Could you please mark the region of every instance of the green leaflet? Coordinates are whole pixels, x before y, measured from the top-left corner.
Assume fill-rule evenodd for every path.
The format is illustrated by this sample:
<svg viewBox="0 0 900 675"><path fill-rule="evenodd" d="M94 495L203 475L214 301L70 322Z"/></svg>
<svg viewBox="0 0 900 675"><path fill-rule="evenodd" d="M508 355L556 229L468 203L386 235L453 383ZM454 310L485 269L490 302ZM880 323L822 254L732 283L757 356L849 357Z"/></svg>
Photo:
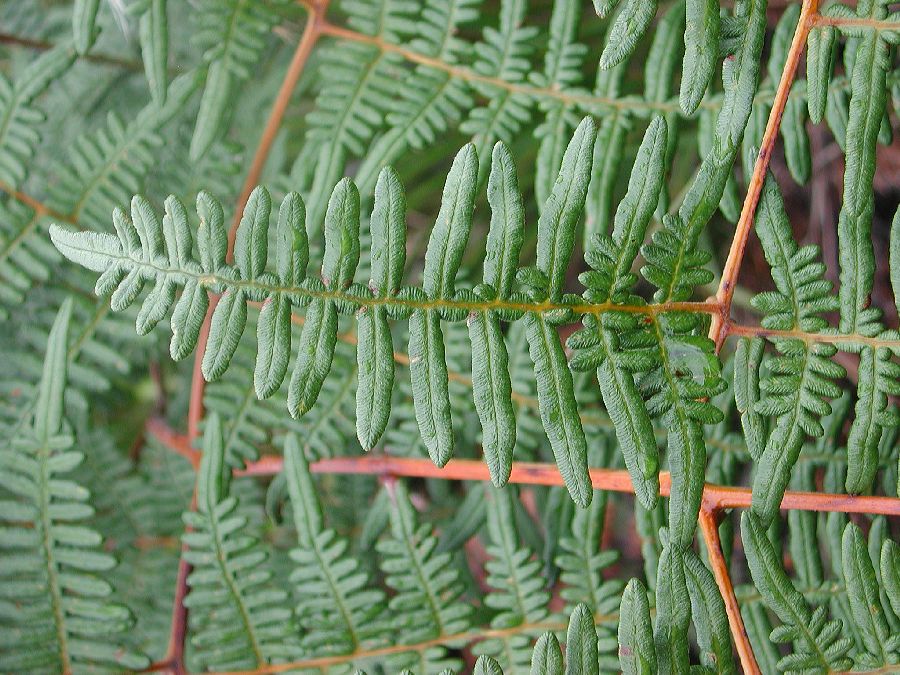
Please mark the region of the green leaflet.
<svg viewBox="0 0 900 675"><path fill-rule="evenodd" d="M685 554L683 547L677 547L667 543L664 547L659 564L656 585L656 622L654 634L658 672L689 673L689 647L688 636L691 606L687 588L683 558Z"/></svg>
<svg viewBox="0 0 900 675"><path fill-rule="evenodd" d="M503 671L498 662L489 656L483 655L478 657L473 671L474 675L503 675Z"/></svg>
<svg viewBox="0 0 900 675"><path fill-rule="evenodd" d="M616 17L609 34L605 48L601 55L599 65L600 69L607 69L616 66L629 56L634 50L638 41L648 28L656 13L658 5L657 0L626 0Z"/></svg>
<svg viewBox="0 0 900 675"><path fill-rule="evenodd" d="M508 298L512 290L524 236L524 210L514 162L506 145L499 142L493 147L491 167L487 191L487 196L491 211L491 222L488 234L484 264L484 283L492 285L499 298Z"/></svg>
<svg viewBox="0 0 900 675"><path fill-rule="evenodd" d="M72 310L72 302L70 298L63 303L55 319L48 338L33 420L34 432L37 439L43 443L47 443L49 439L59 433L63 419L63 395L66 384L68 327Z"/></svg>
<svg viewBox="0 0 900 675"><path fill-rule="evenodd" d="M741 516L741 537L754 583L767 604L784 624L772 632L772 639L777 642L794 641L794 652L778 662L781 669L787 667L832 670L847 670L853 662L846 655L853 642L848 638L840 638L840 625L833 621L828 621L824 608L811 610L804 597L796 590L782 567L780 558L772 546L760 521L752 512L748 511Z"/></svg>
<svg viewBox="0 0 900 675"><path fill-rule="evenodd" d="M288 391L288 409L295 418L309 411L314 404L331 367L337 335L338 321L338 309L333 299L317 298L310 305L301 334L297 358ZM347 289L352 280L359 260L359 194L354 184L346 177L336 185L329 201L324 224L325 244L321 273L322 282L328 291Z"/></svg>
<svg viewBox="0 0 900 675"><path fill-rule="evenodd" d="M853 617L860 630L864 646L870 657L864 664L868 667L900 661L900 638L889 625L882 606L879 591L879 583L865 541L859 528L851 522L846 525L842 539L842 567Z"/></svg>
<svg viewBox="0 0 900 675"><path fill-rule="evenodd" d="M574 394L572 375L555 328L549 324L543 316L531 313L524 318L531 359L534 363L540 415L562 477L574 501L583 508L590 503L592 496L591 480L588 471L586 442Z"/></svg>
<svg viewBox="0 0 900 675"><path fill-rule="evenodd" d="M765 445L765 424L764 419L755 408L760 399L759 372L766 342L760 338L740 339L736 348L734 360L734 386L736 407L741 416L741 422L748 451L753 460L758 461Z"/></svg>
<svg viewBox="0 0 900 675"><path fill-rule="evenodd" d="M563 675L563 659L561 650L557 637L551 633L544 633L536 642L533 652L530 673L532 675Z"/></svg>
<svg viewBox="0 0 900 675"><path fill-rule="evenodd" d="M447 366L439 315L436 310L422 310L413 313L410 319L409 341L410 373L416 417L423 441L433 461L439 466L445 465L452 455L454 445L448 386Z"/></svg>
<svg viewBox="0 0 900 675"><path fill-rule="evenodd" d="M477 157L473 146L469 143L456 155L444 187L440 210L429 240L426 252L423 276L423 290L431 299L448 299L453 297L455 290L455 278L459 268L471 228L472 215L477 177Z"/></svg>
<svg viewBox="0 0 900 675"><path fill-rule="evenodd" d="M472 348L472 384L474 400L482 426L482 445L493 483L500 488L507 483L511 470L516 436L516 423L512 400L512 391L506 347L496 312L472 313L467 321Z"/></svg>
<svg viewBox="0 0 900 675"><path fill-rule="evenodd" d="M814 124L819 124L825 115L828 90L834 65L837 30L831 26L822 26L811 29L807 38L806 61L807 89L807 103L810 118Z"/></svg>
<svg viewBox="0 0 900 675"><path fill-rule="evenodd" d="M75 0L72 12L72 26L76 50L80 54L86 54L94 44L97 36L96 19L99 10L100 0Z"/></svg>
<svg viewBox="0 0 900 675"><path fill-rule="evenodd" d="M593 617L588 608L583 604L576 607L570 616L566 639L566 675L599 675L597 640L597 634Z"/></svg>
<svg viewBox="0 0 900 675"><path fill-rule="evenodd" d="M713 76L718 56L720 21L718 0L686 0L686 24L684 36L685 51L682 69L682 78L680 88L679 101L682 111L686 114L692 114L698 106Z"/></svg>
<svg viewBox="0 0 900 675"><path fill-rule="evenodd" d="M781 339L774 341L781 355L767 361L770 375L759 383L764 397L754 405L757 412L778 417L758 462L753 482L753 512L767 525L776 514L784 491L806 435L820 436L823 432L819 419L832 411L826 399L839 397L842 390L832 381L844 376L844 369L830 360L836 349L830 344L806 344L798 340ZM815 261L818 252L814 246L797 247L793 240L779 188L772 177L767 176L759 206L756 229L778 290L758 295L753 302L764 314L763 326L768 328L817 332L827 325L820 313L835 309L835 299L830 293L830 284L823 279L824 265Z"/></svg>
<svg viewBox="0 0 900 675"><path fill-rule="evenodd" d="M880 560L880 566L881 582L889 599L890 605L895 615L900 614L900 546L895 542L886 538L882 545Z"/></svg>
<svg viewBox="0 0 900 675"><path fill-rule="evenodd" d="M900 314L900 208L898 208L892 221L890 233L889 254L889 262L891 286L893 291L895 304Z"/></svg>
<svg viewBox="0 0 900 675"><path fill-rule="evenodd" d="M145 72L150 90L154 100L161 105L165 103L167 92L168 44L168 33L167 0L151 0L149 9L142 15L139 25L139 35Z"/></svg>
<svg viewBox="0 0 900 675"><path fill-rule="evenodd" d="M247 319L247 301L242 291L228 289L219 299L215 306L211 320L202 362L202 370L205 380L211 381L219 378L227 369L240 341Z"/></svg>
<svg viewBox="0 0 900 675"><path fill-rule="evenodd" d="M482 444L493 482L499 487L505 484L509 477L516 437L516 425L506 345L500 327L498 313L493 310L470 314L467 320L472 348L472 377L474 401L483 429ZM484 282L490 286L500 299L509 298L514 282L524 235L524 212L513 162L508 150L502 143L497 143L493 149L492 165L488 185L488 199L492 212L484 265Z"/></svg>
<svg viewBox="0 0 900 675"><path fill-rule="evenodd" d="M847 439L848 469L845 487L849 493L862 493L871 489L878 468L879 444L885 429L896 426L898 421L897 407L892 405L888 397L900 395L900 367L892 359L892 351L886 348L874 348L867 346L860 352L855 416Z"/></svg>
<svg viewBox="0 0 900 675"><path fill-rule="evenodd" d="M268 231L271 212L271 199L267 190L263 187L257 187L251 193L245 206L235 240L234 259L244 279L255 279L264 271L268 255Z"/></svg>
<svg viewBox="0 0 900 675"><path fill-rule="evenodd" d="M731 635L723 599L712 573L693 550L688 549L684 551L685 572L691 604L692 619L697 635L697 641L701 651L701 660L704 665L721 673L737 673L737 666L734 660Z"/></svg>
<svg viewBox="0 0 900 675"><path fill-rule="evenodd" d="M538 221L537 266L548 278L548 298L554 301L561 297L564 282L575 240L575 229L582 212L590 175L596 131L596 127L591 117L585 117L576 130L565 152L558 176Z"/></svg>
<svg viewBox="0 0 900 675"><path fill-rule="evenodd" d="M638 579L631 579L628 584L622 597L618 630L619 652L619 661L624 675L650 675L657 672L656 655L647 591Z"/></svg>
<svg viewBox="0 0 900 675"><path fill-rule="evenodd" d="M879 31L868 31L859 39L851 79L851 94L846 136L846 162L845 166L843 200L838 220L838 240L841 251L840 295L841 305L840 330L846 333L863 332L868 334L877 329L880 313L877 308L869 307L875 268L874 250L871 235L872 213L874 205L873 186L876 146L883 117L886 99L886 74L890 66L890 47L879 35ZM857 9L861 18L884 19L888 8L879 2L870 2L866 14L862 5Z"/></svg>

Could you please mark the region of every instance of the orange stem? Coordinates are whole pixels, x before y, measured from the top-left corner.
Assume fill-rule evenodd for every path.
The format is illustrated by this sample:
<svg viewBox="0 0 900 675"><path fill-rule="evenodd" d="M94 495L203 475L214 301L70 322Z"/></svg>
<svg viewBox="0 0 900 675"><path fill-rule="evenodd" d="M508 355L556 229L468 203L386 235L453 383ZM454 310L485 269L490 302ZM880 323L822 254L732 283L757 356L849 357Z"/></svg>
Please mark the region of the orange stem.
<svg viewBox="0 0 900 675"><path fill-rule="evenodd" d="M699 513L699 523L709 556L709 563L721 595L724 601L729 624L741 664L746 675L756 675L761 673L753 652L751 644L741 617L740 609L729 574L728 566L723 554L718 529L717 511L704 507Z"/></svg>
<svg viewBox="0 0 900 675"><path fill-rule="evenodd" d="M713 316L710 331L710 338L715 340L717 347L721 348L728 331L731 304L747 242L753 226L754 215L761 193L772 152L776 143L781 120L798 67L807 36L814 23L819 0L804 0L799 19L772 106L742 209L715 298L721 306L721 314Z"/></svg>
<svg viewBox="0 0 900 675"><path fill-rule="evenodd" d="M311 464L311 472L325 474L363 474L385 476L487 481L491 478L487 465L481 460L452 459L442 468L435 466L429 459L397 457L380 454L370 454L355 457L347 456L322 459ZM810 492L787 491L782 501L781 509L890 515L900 516L900 498L881 496L863 496ZM563 486L564 482L556 464L546 463L514 462L508 483L554 486ZM706 508L716 511L733 508L750 508L753 493L749 488L727 486L707 483L704 489L703 502ZM626 493L633 493L633 487L627 470L592 468L589 473L594 489ZM187 457L199 457L199 452L190 447L187 436L167 429L164 422L156 421L148 425L147 432L177 453ZM279 473L283 466L283 458L277 455L266 455L234 473L238 476L269 476ZM669 496L670 478L668 472L660 472L660 495Z"/></svg>
<svg viewBox="0 0 900 675"><path fill-rule="evenodd" d="M305 28L273 105L240 194L229 234L228 250L230 255L233 250L236 231L244 208L254 187L258 184L259 179L295 87L315 44L322 33L321 29L328 1L321 6L306 6L310 11Z"/></svg>

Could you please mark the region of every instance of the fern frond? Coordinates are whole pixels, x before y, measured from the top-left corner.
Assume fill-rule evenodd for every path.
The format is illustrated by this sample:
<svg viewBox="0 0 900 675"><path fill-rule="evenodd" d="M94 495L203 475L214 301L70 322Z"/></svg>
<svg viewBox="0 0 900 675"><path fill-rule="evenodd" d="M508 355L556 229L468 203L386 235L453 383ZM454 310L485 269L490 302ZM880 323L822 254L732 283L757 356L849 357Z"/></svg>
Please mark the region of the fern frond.
<svg viewBox="0 0 900 675"><path fill-rule="evenodd" d="M260 666L297 655L298 650L289 637L293 632L291 612L285 605L287 594L270 586L272 573L265 565L268 554L255 537L246 533L247 517L239 513L239 499L230 494L231 470L225 461L221 421L214 414L208 420L203 439L203 455L197 483L197 509L184 513L184 522L192 529L182 537L187 549L182 555L194 567L187 580L190 590L184 602L190 609L193 628L191 639L201 661L213 669L231 669Z"/></svg>
<svg viewBox="0 0 900 675"><path fill-rule="evenodd" d="M413 644L441 636L459 633L470 626L471 606L461 601L462 585L457 571L452 567L450 554L436 552L437 540L427 523L419 524L405 486L401 481L394 485L391 495L391 538L379 542L376 547L382 556L381 566L387 584L395 593L388 603L388 612L392 616L391 627L400 637L399 644ZM445 647L434 647L418 654L424 665L440 663L442 667L457 663L455 659L448 659ZM388 661L395 668L406 667L412 655L402 653Z"/></svg>
<svg viewBox="0 0 900 675"><path fill-rule="evenodd" d="M878 592L878 584L869 554L858 528L849 522L845 527L841 546L842 570L852 611L852 625L858 626L863 634L862 649L854 648L854 639L841 635L841 620L829 619L824 606L813 609L793 585L782 567L777 553L768 539L761 523L751 511L742 516L742 537L754 582L768 605L784 624L772 631L772 639L777 642L793 641L794 650L779 661L778 667L785 671L800 672L818 669L847 670L855 662L866 669L898 662L896 634L890 637Z"/></svg>
<svg viewBox="0 0 900 675"><path fill-rule="evenodd" d="M44 112L33 105L35 99L67 71L74 60L74 53L70 45L61 45L39 57L19 74L15 82L11 82L5 75L0 74L0 181L14 189L21 186L27 173L27 165L33 157L41 136L36 128L45 118Z"/></svg>
<svg viewBox="0 0 900 675"><path fill-rule="evenodd" d="M491 486L487 492L487 524L491 542L487 547L487 553L492 557L484 564L487 572L486 583L493 589L485 597L484 602L486 606L499 612L491 619L491 627L499 629L525 624L533 624L544 620L548 614L547 606L550 598L544 587L545 583L540 573L541 565L529 548L521 546L515 522L514 500L518 498L517 492L512 488L501 490ZM514 671L528 667L531 655L531 639L528 635L520 634L509 637L487 640L478 644L479 652L493 656L503 666Z"/></svg>
<svg viewBox="0 0 900 675"><path fill-rule="evenodd" d="M787 338L774 340L781 356L766 360L769 374L758 383L764 397L753 406L757 412L777 419L758 461L753 483L753 512L767 525L776 513L806 435L819 436L824 432L818 419L832 411L826 399L840 396L840 388L832 381L844 376L844 369L831 361L836 347L826 344L808 344L800 340ZM778 290L757 295L753 303L764 313L763 326L774 329L818 332L827 325L821 314L838 308L836 298L830 294L831 284L824 279L825 266L814 261L818 250L812 246L798 248L794 242L779 189L773 178L768 175L760 202L756 228Z"/></svg>
<svg viewBox="0 0 900 675"><path fill-rule="evenodd" d="M880 310L869 306L875 267L875 258L871 229L874 204L873 183L875 167L875 151L884 115L887 91L886 74L891 67L891 46L878 31L866 31L857 39L851 78L851 89L845 147L846 159L843 199L838 221L838 240L842 251L840 283L841 318L840 327L843 332L870 334L879 330ZM888 3L878 0L858 4L857 16L862 19L883 20L888 16Z"/></svg>
<svg viewBox="0 0 900 675"><path fill-rule="evenodd" d="M195 45L204 51L204 60L208 63L205 84L190 149L190 155L193 160L198 160L223 133L236 87L251 76L251 71L266 47L268 34L278 21L277 9L279 2L261 4L246 0L204 0L196 10L197 27L193 37Z"/></svg>
<svg viewBox="0 0 900 675"><path fill-rule="evenodd" d="M83 453L72 449L75 442L70 428L64 422L63 397L66 386L67 336L71 305L69 301L62 306L49 337L46 356L30 428L12 440L12 446L0 452L0 482L6 497L1 513L4 526L0 534L4 599L0 606L0 621L5 629L4 652L0 659L2 669L21 672L66 671L82 668L105 667L139 669L149 665L149 658L123 646L123 635L135 622L127 607L111 602L112 586L97 575L115 568L116 560L100 549L103 538L86 523L94 514L89 491L66 476L85 459Z"/></svg>
<svg viewBox="0 0 900 675"><path fill-rule="evenodd" d="M285 469L298 536L298 547L291 552L291 557L297 564L290 580L296 584L299 603L296 614L302 633L301 644L304 650L316 655L347 654L359 650L385 629L380 617L385 605L384 593L372 587L370 577L348 553L349 542L325 527L323 515L305 456L296 435L287 436L285 447Z"/></svg>
<svg viewBox="0 0 900 675"><path fill-rule="evenodd" d="M472 146L462 149L447 180L442 205L428 247L422 288L398 288L403 261L393 252L402 249L404 232L399 183L387 171L373 220L375 290L351 284L359 257L359 196L347 178L335 186L326 216L324 256L320 278L306 277L308 249L302 199L293 192L284 199L279 212L275 254L277 274L266 271L271 199L261 187L251 195L237 231L234 266L224 264L226 238L222 207L206 193L198 195L198 252L195 256L185 208L170 196L162 222L143 197L133 198L130 219L119 209L113 213L117 234L77 233L54 226L50 237L68 257L102 274L97 283L97 294L112 294L112 308L118 311L134 302L147 281L154 287L144 298L137 322L138 333L149 332L174 306L170 351L174 359L183 358L194 348L209 301L207 291L224 292L215 309L202 365L206 379L215 379L227 369L245 328L248 301L264 301L256 333L259 341L255 379L258 397L269 396L281 386L289 362L291 305L308 306L295 367L288 390L288 409L297 416L311 409L331 368L339 313L359 312L361 324L374 320L382 326L379 332L360 332L361 371L368 373L370 356L377 357L382 375L391 367L386 318L409 318L412 391L418 424L429 453L439 466L451 457L453 436L441 319L457 321L480 309L491 324L489 348L498 356L491 370L494 381L475 384L484 429L488 406L484 403L509 398L496 320L518 317L517 307L536 309L525 314L526 331L537 375L537 391L542 420L573 497L584 505L590 498L584 435L577 412L571 375L555 326L569 316L563 283L586 190L594 138L594 125L586 118L571 141L558 180L538 223L538 267L521 270L517 278L529 288L527 300L511 290L521 223L509 161L498 151L498 169L507 183L502 199L491 200L498 215L489 255L503 260L500 270L486 264L486 283L476 292L455 290L455 278L469 233L478 165ZM509 456L509 433L498 447L495 481L505 481L501 455ZM366 433L366 415L361 428L368 446L377 438L378 427ZM493 282L506 297L498 297ZM377 426L385 424L383 410ZM183 289L176 304L176 289Z"/></svg>

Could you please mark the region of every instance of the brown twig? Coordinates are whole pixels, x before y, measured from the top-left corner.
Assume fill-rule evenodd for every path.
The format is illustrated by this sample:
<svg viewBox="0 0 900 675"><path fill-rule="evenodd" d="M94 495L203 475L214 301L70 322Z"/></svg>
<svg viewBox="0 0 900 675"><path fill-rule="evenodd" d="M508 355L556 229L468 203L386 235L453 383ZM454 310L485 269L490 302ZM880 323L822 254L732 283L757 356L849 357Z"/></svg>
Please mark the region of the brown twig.
<svg viewBox="0 0 900 675"><path fill-rule="evenodd" d="M306 25L276 98L274 102L241 191L229 233L228 252L233 251L235 234L244 208L252 191L257 184L295 87L316 42L322 34L321 27L327 2L320 6L307 6L310 11Z"/></svg>
<svg viewBox="0 0 900 675"><path fill-rule="evenodd" d="M358 474L468 481L487 481L491 478L487 465L481 460L452 459L441 469L425 458L411 458L374 454L368 455L327 458L311 463L311 472L325 474ZM813 492L787 491L780 507L785 510L799 510L890 515L900 515L900 498L881 496L862 496ZM551 463L513 462L509 483L562 487L564 483L557 466ZM708 483L705 487L703 500L706 507L716 511L733 508L750 508L753 494L749 488L727 486ZM590 477L594 489L626 493L633 493L631 478L626 470L591 468ZM199 452L191 447L187 436L167 430L163 422L158 421L147 428L148 433L177 453L187 457L199 457ZM279 473L283 466L283 458L277 455L267 455L247 465L245 469L234 471L237 476L269 476ZM669 496L670 476L663 471L660 475L660 495Z"/></svg>
<svg viewBox="0 0 900 675"><path fill-rule="evenodd" d="M732 301L748 239L753 226L754 216L761 194L770 160L777 138L782 117L808 35L818 8L818 0L803 0L801 11L767 122L766 127L732 242L715 298L720 307L720 313L712 317L709 334L719 352L732 326L730 319ZM743 622L726 561L722 555L716 522L719 509L712 491L704 489L700 518L701 532L708 548L715 578L724 602L732 635L744 673L760 673L759 668ZM741 494L741 498L749 498L748 494Z"/></svg>
<svg viewBox="0 0 900 675"><path fill-rule="evenodd" d="M818 0L804 0L799 19L772 106L741 212L716 295L721 311L720 316L713 316L710 335L719 349L727 335L731 305L744 253L753 224L754 216L761 193L772 152L776 142L784 109L798 68L804 45L818 7Z"/></svg>
<svg viewBox="0 0 900 675"><path fill-rule="evenodd" d="M135 71L143 71L143 65L141 61L124 59L109 55L94 52L78 56L82 60L99 64L122 68ZM0 44L22 47L39 51L47 51L56 48L57 44L51 42L4 33L0 33Z"/></svg>
<svg viewBox="0 0 900 675"><path fill-rule="evenodd" d="M699 526L708 552L710 566L724 601L730 628L737 652L745 675L756 675L761 673L742 619L740 609L729 574L728 565L723 554L718 529L717 510L703 506L699 515Z"/></svg>

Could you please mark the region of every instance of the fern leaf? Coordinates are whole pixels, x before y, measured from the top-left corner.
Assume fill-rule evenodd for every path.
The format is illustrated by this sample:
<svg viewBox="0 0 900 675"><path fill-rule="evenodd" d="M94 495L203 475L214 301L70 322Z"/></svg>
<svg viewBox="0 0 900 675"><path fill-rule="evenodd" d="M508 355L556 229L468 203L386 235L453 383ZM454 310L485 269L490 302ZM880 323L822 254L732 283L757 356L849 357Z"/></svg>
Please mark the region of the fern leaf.
<svg viewBox="0 0 900 675"><path fill-rule="evenodd" d="M697 641L701 651L701 660L704 665L721 673L738 673L733 655L731 635L723 599L712 573L692 550L684 551L685 571L691 602L691 611L692 619L697 635Z"/></svg>
<svg viewBox="0 0 900 675"><path fill-rule="evenodd" d="M868 654L857 658L857 662L868 668L900 662L900 639L889 625L879 595L879 583L862 534L856 524L848 523L844 530L842 541L842 567L853 617L862 635L863 643Z"/></svg>
<svg viewBox="0 0 900 675"><path fill-rule="evenodd" d="M810 118L814 124L819 124L825 115L828 90L834 65L837 30L831 26L818 26L810 30L807 40L806 58L807 62L806 70L807 82L807 103Z"/></svg>
<svg viewBox="0 0 900 675"><path fill-rule="evenodd" d="M686 114L691 114L696 110L712 79L718 54L720 26L719 3L715 0L687 0L686 9L686 25L684 37L685 52L682 71L679 100L682 111Z"/></svg>
<svg viewBox="0 0 900 675"><path fill-rule="evenodd" d="M498 662L489 656L485 655L480 655L476 661L473 673L476 675L503 675L503 670Z"/></svg>
<svg viewBox="0 0 900 675"><path fill-rule="evenodd" d="M655 16L658 6L657 0L626 0L617 14L605 46L600 58L599 65L600 69L606 69L616 66L631 54L636 46L637 42L647 29Z"/></svg>
<svg viewBox="0 0 900 675"><path fill-rule="evenodd" d="M806 435L820 436L823 431L818 419L831 411L825 398L836 398L842 392L832 381L843 376L845 370L830 360L836 349L830 344L810 344L790 339L777 339L776 345L782 355L767 361L771 374L759 383L766 396L754 406L761 414L777 416L776 424L769 436L759 460L753 482L753 510L763 523L769 523L776 513ZM823 279L824 264L813 262L818 250L811 246L799 249L794 242L779 189L773 178L768 176L761 196L757 225L757 231L778 290L757 296L753 303L766 314L762 325L774 329L819 331L827 324L819 314L836 309L836 299L829 293L831 284Z"/></svg>
<svg viewBox="0 0 900 675"><path fill-rule="evenodd" d="M270 588L272 572L264 567L268 554L256 538L246 533L247 517L238 513L239 499L230 494L231 470L225 460L221 421L214 415L207 422L203 439L203 455L197 483L197 510L184 513L185 523L192 529L182 537L187 549L183 555L194 567L187 580L190 590L184 605L190 608L194 633L191 639L204 663L215 669L233 669L243 667L258 667L279 658L289 658L298 652L289 637L293 631L290 611L285 605L287 593Z"/></svg>
<svg viewBox="0 0 900 675"><path fill-rule="evenodd" d="M759 382L759 373L766 342L761 338L739 340L735 353L734 372L735 405L741 416L741 422L748 451L753 460L759 461L765 445L766 435L764 419L756 408L761 396Z"/></svg>
<svg viewBox="0 0 900 675"><path fill-rule="evenodd" d="M622 596L618 634L620 667L625 675L648 675L657 672L656 655L647 592L639 580L631 578Z"/></svg>
<svg viewBox="0 0 900 675"><path fill-rule="evenodd" d="M599 675L599 667L597 637L593 616L585 605L578 605L570 616L566 639L566 675Z"/></svg>
<svg viewBox="0 0 900 675"><path fill-rule="evenodd" d="M297 620L304 632L300 644L311 654L352 654L377 635L380 627L378 618L384 606L384 593L371 587L369 576L347 552L349 543L333 530L325 528L323 514L304 454L296 435L290 434L285 442L285 468L298 536L299 546L290 553L297 565L291 577L298 590Z"/></svg>
<svg viewBox="0 0 900 675"><path fill-rule="evenodd" d="M563 675L563 659L561 649L556 636L551 633L546 633L539 638L536 643L533 652L530 671L531 675Z"/></svg>
<svg viewBox="0 0 900 675"><path fill-rule="evenodd" d="M141 17L139 25L139 35L145 72L149 87L154 100L160 105L164 105L167 93L168 45L168 29L167 0L151 0L150 7Z"/></svg>
<svg viewBox="0 0 900 675"><path fill-rule="evenodd" d="M364 449L369 449L375 445L387 427L394 376L393 342L388 321L388 310L381 305L358 311L358 348L359 390L357 396L357 435ZM376 297L391 298L400 290L406 258L406 200L399 178L393 169L387 167L381 172L375 191L375 202L370 225L372 237L372 265L369 286Z"/></svg>
<svg viewBox="0 0 900 675"><path fill-rule="evenodd" d="M76 50L80 54L86 54L94 44L97 36L96 18L99 10L100 0L75 0L72 12L72 27Z"/></svg>
<svg viewBox="0 0 900 675"><path fill-rule="evenodd" d="M469 626L471 607L461 601L462 585L459 580L457 571L450 566L450 553L436 553L437 541L427 524L419 525L404 483L396 483L392 497L391 524L392 538L378 543L377 548L383 557L381 564L388 586L396 592L389 602L389 610L394 618L390 625L401 636L400 643L411 644L461 632ZM444 659L444 649L422 657L430 661Z"/></svg>
<svg viewBox="0 0 900 675"><path fill-rule="evenodd" d="M772 631L772 639L778 642L793 641L795 651L779 661L779 668L795 670L808 669L847 670L853 662L846 656L852 644L850 639L840 637L840 624L833 621L828 621L824 608L811 609L805 599L794 587L783 569L778 556L767 536L760 520L751 512L744 512L741 521L742 539L755 586L784 625Z"/></svg>
<svg viewBox="0 0 900 675"><path fill-rule="evenodd" d="M846 159L843 200L838 220L838 240L843 253L840 278L841 330L847 333L859 332L869 334L878 328L879 310L869 306L875 267L875 257L871 234L876 144L883 117L886 98L886 73L890 66L890 47L880 36L878 31L869 31L858 41L851 79L850 110L846 133ZM871 2L859 6L857 10L859 18L879 20L887 16L887 6L880 2Z"/></svg>
<svg viewBox="0 0 900 675"><path fill-rule="evenodd" d="M544 589L544 581L540 574L540 562L534 558L531 550L520 545L514 510L518 492L511 488L504 489L488 488L487 524L491 542L486 551L492 558L486 562L487 583L493 590L487 594L484 601L485 605L499 612L491 619L491 627L497 629L507 629L518 625L538 623L546 618L549 595ZM521 634L482 642L478 647L482 652L496 658L508 669L514 671L527 668L531 655L531 640L527 635Z"/></svg>
<svg viewBox="0 0 900 675"><path fill-rule="evenodd" d="M84 460L84 453L72 449L74 440L70 429L64 424L63 397L67 382L67 337L72 302L64 302L50 332L42 374L30 428L14 439L11 447L0 451L0 484L9 496L0 511L4 526L0 532L1 576L6 590L0 610L0 622L7 636L4 654L0 658L0 668L11 671L65 671L94 668L141 669L149 664L148 657L124 646L124 635L135 623L127 607L111 602L112 585L95 575L115 568L116 560L101 549L102 537L85 523L94 515L89 492L67 475Z"/></svg>

